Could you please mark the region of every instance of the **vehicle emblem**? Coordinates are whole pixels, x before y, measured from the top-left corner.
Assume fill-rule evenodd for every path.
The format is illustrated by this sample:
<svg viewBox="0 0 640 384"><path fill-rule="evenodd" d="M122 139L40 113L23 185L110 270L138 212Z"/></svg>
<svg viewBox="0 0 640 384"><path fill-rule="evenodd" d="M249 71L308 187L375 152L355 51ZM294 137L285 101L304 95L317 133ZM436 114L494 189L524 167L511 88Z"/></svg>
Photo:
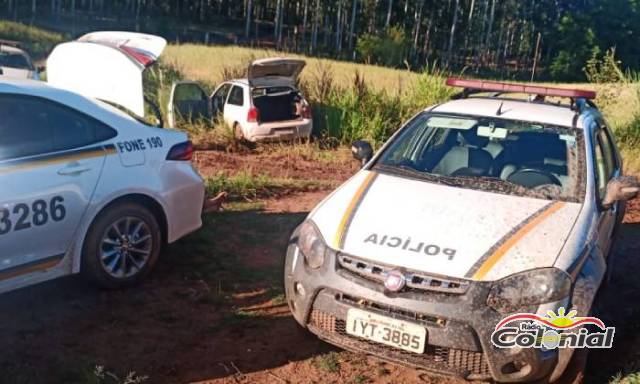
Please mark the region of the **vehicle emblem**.
<svg viewBox="0 0 640 384"><path fill-rule="evenodd" d="M385 278L384 285L387 290L394 292L398 292L404 288L406 283L406 279L404 275L401 271L395 270L391 270L393 271L388 272Z"/></svg>

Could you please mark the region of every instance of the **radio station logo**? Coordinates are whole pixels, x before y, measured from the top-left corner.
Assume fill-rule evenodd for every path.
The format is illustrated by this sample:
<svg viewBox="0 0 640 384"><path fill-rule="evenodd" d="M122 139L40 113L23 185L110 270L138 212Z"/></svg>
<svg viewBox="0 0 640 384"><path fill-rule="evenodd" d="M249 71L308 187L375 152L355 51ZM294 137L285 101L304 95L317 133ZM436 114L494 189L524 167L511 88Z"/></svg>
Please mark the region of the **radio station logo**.
<svg viewBox="0 0 640 384"><path fill-rule="evenodd" d="M564 307L560 307L557 312L548 311L546 316L529 313L521 313L508 316L498 323L491 337L492 344L499 348L538 348L548 350L559 348L612 348L615 331L615 327L606 327L602 320L596 317L577 317L577 310L572 310L567 313Z"/></svg>

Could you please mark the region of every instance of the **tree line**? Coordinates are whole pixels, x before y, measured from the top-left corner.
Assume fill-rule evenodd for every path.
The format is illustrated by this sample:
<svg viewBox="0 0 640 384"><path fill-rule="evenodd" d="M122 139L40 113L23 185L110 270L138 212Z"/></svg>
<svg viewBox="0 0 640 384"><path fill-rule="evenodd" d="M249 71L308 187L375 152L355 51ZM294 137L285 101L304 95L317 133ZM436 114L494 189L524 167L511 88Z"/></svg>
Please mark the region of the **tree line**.
<svg viewBox="0 0 640 384"><path fill-rule="evenodd" d="M40 15L117 16L149 21L160 20L178 25L187 23L203 27L225 28L238 37L236 41L242 44L270 46L281 50L418 70L427 66L437 66L486 76L562 80L582 80L585 76L583 68L588 60L602 55L615 46L617 57L628 68L635 69L639 67L640 53L637 41L640 36L640 2L636 0L1 0L5 14L15 18L31 16L35 23Z"/></svg>

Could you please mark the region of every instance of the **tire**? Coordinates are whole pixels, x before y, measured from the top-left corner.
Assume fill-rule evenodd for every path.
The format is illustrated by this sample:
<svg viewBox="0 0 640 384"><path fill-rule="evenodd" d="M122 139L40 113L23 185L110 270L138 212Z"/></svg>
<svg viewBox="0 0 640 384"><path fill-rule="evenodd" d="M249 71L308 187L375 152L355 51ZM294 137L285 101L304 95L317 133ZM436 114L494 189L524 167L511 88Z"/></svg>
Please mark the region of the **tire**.
<svg viewBox="0 0 640 384"><path fill-rule="evenodd" d="M82 254L81 271L84 277L96 285L109 289L118 289L128 287L139 283L153 268L158 260L162 245L162 239L160 227L156 218L151 211L142 205L129 202L124 202L115 205L100 213L93 222L84 241Z"/></svg>
<svg viewBox="0 0 640 384"><path fill-rule="evenodd" d="M242 129L242 128L239 123L235 122L233 126L234 136L237 142L243 142L245 139Z"/></svg>

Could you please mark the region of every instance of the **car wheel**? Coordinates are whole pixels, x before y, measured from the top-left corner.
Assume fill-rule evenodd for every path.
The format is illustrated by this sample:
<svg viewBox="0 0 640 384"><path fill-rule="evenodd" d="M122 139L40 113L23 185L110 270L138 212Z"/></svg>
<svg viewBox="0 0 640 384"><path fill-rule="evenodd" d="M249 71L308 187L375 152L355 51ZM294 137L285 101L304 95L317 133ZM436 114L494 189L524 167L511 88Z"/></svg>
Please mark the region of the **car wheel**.
<svg viewBox="0 0 640 384"><path fill-rule="evenodd" d="M241 142L245 140L244 134L243 133L242 128L239 123L234 123L233 129L234 131L234 135L236 140Z"/></svg>
<svg viewBox="0 0 640 384"><path fill-rule="evenodd" d="M152 212L142 205L133 203L122 203L109 208L98 216L91 226L83 246L81 269L84 276L93 282L103 287L113 289L126 287L137 283L152 270L158 259L162 243L162 238L159 224Z"/></svg>

